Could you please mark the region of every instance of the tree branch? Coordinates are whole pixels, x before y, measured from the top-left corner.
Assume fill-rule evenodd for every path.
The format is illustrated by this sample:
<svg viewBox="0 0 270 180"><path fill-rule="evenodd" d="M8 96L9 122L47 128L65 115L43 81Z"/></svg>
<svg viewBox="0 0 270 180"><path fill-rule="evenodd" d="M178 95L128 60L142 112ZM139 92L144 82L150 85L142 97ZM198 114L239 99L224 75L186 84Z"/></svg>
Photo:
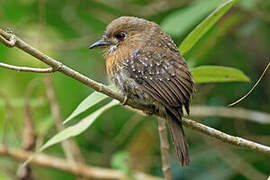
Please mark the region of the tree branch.
<svg viewBox="0 0 270 180"><path fill-rule="evenodd" d="M0 145L0 155L2 156L6 156L16 160L22 162L26 161L29 157L33 157L34 156L34 159L29 163L32 165L51 168L57 169L66 172L76 175L88 178L105 179L122 179L127 178L121 171L91 166L87 166L79 163L70 163L67 161L63 159L49 156L41 153L39 154L35 154L35 156L33 153L18 149L8 149L6 146ZM154 180L160 180L162 179L156 177L139 172L135 173L135 175L136 179Z"/></svg>
<svg viewBox="0 0 270 180"><path fill-rule="evenodd" d="M7 39L11 39L11 36L14 36L16 40L15 46L50 66L57 71L58 71L92 88L97 91L107 95L108 96L121 102L125 101L125 97L119 93L102 84L90 79L89 78L70 68L57 61L29 45L17 37L4 31L0 28L0 35ZM192 120L183 118L183 124L188 127L196 130L200 132L209 136L214 137L228 143L232 144L252 150L258 152L264 153L270 156L270 147L266 146L246 140L242 138L231 136L229 135L199 123ZM134 101L132 99L128 99L126 104L136 109L145 110L143 111L149 110L151 113L151 109L149 107L138 104Z"/></svg>
<svg viewBox="0 0 270 180"><path fill-rule="evenodd" d="M37 68L25 67L15 66L3 63L0 63L0 67L6 68L12 70L24 72L28 72L43 73L51 73L56 71L52 68Z"/></svg>
<svg viewBox="0 0 270 180"><path fill-rule="evenodd" d="M220 140L226 143L232 144L237 146L252 150L258 152L264 153L268 155L270 155L270 147L263 145L247 140L240 137L232 136L222 132L215 129L199 123L189 119L185 118L183 118L183 124L188 127L192 129L194 129L202 133Z"/></svg>
<svg viewBox="0 0 270 180"><path fill-rule="evenodd" d="M0 36L0 42L4 44L5 46L10 47L14 47L16 42L16 40L15 36L11 34L12 35L6 36ZM2 28L0 31L3 31Z"/></svg>
<svg viewBox="0 0 270 180"><path fill-rule="evenodd" d="M166 125L166 120L162 118L158 118L158 128L160 139L160 145L162 161L162 169L164 176L166 180L172 180L171 172L170 171L171 169L169 159L170 159L169 150L169 145L167 132Z"/></svg>

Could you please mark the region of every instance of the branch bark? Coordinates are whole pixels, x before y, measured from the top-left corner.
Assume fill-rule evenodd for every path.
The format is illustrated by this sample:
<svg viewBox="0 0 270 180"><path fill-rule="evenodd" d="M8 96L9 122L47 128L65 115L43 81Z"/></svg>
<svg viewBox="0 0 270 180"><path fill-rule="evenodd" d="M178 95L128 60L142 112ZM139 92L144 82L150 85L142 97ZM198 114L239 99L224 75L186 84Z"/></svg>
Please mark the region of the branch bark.
<svg viewBox="0 0 270 180"><path fill-rule="evenodd" d="M162 169L164 176L166 180L172 180L171 172L170 171L171 169L169 159L170 159L169 150L169 145L167 132L166 125L166 120L162 118L158 118L158 128L160 139L160 145L162 161Z"/></svg>
<svg viewBox="0 0 270 180"><path fill-rule="evenodd" d="M6 156L16 160L22 162L26 161L29 157L33 157L34 156L34 159L29 163L32 165L43 167L58 169L59 170L76 175L88 178L105 179L127 179L123 173L121 171L91 166L87 166L79 163L69 163L65 160L60 158L52 157L41 153L39 154L35 154L35 156L33 153L18 149L8 149L6 146L0 145L0 156ZM136 179L148 180L160 180L162 179L152 176L139 172L135 173L135 175Z"/></svg>
<svg viewBox="0 0 270 180"><path fill-rule="evenodd" d="M270 155L270 147L263 145L244 139L240 137L232 136L222 132L215 129L199 123L189 119L185 118L183 118L183 124L188 127L192 129L196 130L211 137L213 137L227 143L231 144L251 150L269 155Z"/></svg>
<svg viewBox="0 0 270 180"><path fill-rule="evenodd" d="M30 103L29 102L32 95L33 91L37 84L35 81L32 81L28 87L26 92L25 95L25 106L24 111L26 119L25 120L25 124L22 139L22 148L26 151L31 151L34 149L36 142L36 136L34 131L35 127L34 126L33 115ZM32 171L32 167L28 165L25 166L17 169L17 178L20 180L32 180L36 179L33 176Z"/></svg>
<svg viewBox="0 0 270 180"><path fill-rule="evenodd" d="M44 73L50 73L54 72L54 69L52 68L35 68L27 67L15 66L3 63L0 63L0 67L6 68L12 70L25 72L29 72Z"/></svg>

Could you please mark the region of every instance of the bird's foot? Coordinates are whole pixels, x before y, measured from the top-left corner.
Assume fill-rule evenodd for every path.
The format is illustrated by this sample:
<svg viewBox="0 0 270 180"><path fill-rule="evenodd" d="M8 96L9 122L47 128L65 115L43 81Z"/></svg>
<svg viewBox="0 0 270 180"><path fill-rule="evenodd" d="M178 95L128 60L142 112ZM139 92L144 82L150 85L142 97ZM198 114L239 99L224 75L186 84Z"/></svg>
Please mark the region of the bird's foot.
<svg viewBox="0 0 270 180"><path fill-rule="evenodd" d="M124 95L124 99L121 103L120 101L121 105L126 105L126 104L128 100L128 96L126 95Z"/></svg>
<svg viewBox="0 0 270 180"><path fill-rule="evenodd" d="M150 116L154 115L155 113L152 111L143 111L145 115Z"/></svg>

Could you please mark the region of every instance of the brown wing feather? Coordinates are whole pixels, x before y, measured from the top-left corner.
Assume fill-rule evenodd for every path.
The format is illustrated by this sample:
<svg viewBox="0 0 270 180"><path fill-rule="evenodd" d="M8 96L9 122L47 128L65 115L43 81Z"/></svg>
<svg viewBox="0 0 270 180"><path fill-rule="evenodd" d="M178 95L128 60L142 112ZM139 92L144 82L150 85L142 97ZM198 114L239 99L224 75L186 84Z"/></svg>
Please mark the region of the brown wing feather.
<svg viewBox="0 0 270 180"><path fill-rule="evenodd" d="M193 81L188 69L185 63L180 55L175 57L176 56L168 55L164 56L161 49L154 51L149 51L145 50L136 50L136 53L133 53L132 57L129 57L129 63L132 63L127 65L128 71L134 73L130 76L136 80L134 81L140 82L140 87L154 98L154 99L167 107L182 107L183 105L188 106L193 87Z"/></svg>

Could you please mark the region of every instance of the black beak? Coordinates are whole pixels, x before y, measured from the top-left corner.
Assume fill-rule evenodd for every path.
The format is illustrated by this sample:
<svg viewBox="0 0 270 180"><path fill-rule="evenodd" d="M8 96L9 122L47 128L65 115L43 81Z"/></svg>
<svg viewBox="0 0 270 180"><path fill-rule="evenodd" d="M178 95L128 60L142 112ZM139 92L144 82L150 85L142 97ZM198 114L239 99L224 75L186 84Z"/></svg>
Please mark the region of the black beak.
<svg viewBox="0 0 270 180"><path fill-rule="evenodd" d="M111 43L104 40L105 39L100 39L100 40L91 45L89 48L90 49L97 47L107 46L111 45Z"/></svg>

